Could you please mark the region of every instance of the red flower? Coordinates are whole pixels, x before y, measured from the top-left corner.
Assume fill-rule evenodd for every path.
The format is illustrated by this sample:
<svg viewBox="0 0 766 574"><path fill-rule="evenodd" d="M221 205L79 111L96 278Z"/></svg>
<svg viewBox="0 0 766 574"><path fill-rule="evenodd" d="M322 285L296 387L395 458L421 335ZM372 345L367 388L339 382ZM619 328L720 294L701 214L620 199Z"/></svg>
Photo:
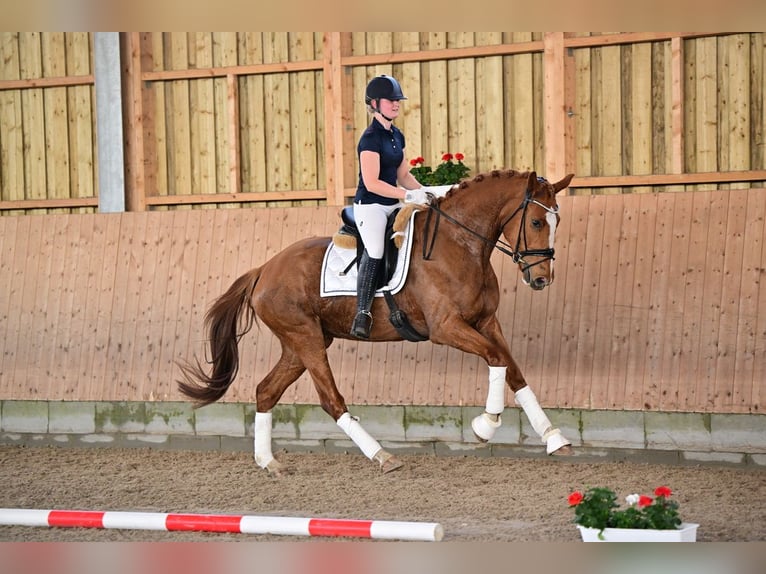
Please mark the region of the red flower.
<svg viewBox="0 0 766 574"><path fill-rule="evenodd" d="M649 506L651 505L653 501L651 497L645 495L641 495L639 498L638 505L640 507L644 507Z"/></svg>
<svg viewBox="0 0 766 574"><path fill-rule="evenodd" d="M568 502L570 506L575 506L581 503L583 499L584 498L582 493L578 491L571 493L568 498Z"/></svg>
<svg viewBox="0 0 766 574"><path fill-rule="evenodd" d="M442 157L442 161L450 161L453 159L453 155L450 153L445 153Z"/></svg>
<svg viewBox="0 0 766 574"><path fill-rule="evenodd" d="M657 496L661 496L667 498L671 496L672 492L670 488L666 486L660 486L655 489L655 495Z"/></svg>
<svg viewBox="0 0 766 574"><path fill-rule="evenodd" d="M465 156L461 153L459 153L459 152L455 154L455 158L457 161L461 161L463 160Z"/></svg>

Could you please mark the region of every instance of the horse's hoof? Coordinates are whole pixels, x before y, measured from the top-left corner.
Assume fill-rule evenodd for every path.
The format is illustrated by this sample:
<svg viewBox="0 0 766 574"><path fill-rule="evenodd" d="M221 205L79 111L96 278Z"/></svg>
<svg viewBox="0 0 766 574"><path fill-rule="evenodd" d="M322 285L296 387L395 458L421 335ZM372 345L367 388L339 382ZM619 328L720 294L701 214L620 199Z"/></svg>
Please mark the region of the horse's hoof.
<svg viewBox="0 0 766 574"><path fill-rule="evenodd" d="M277 478L289 475L288 467L275 459L273 459L267 464L266 469L270 476Z"/></svg>
<svg viewBox="0 0 766 574"><path fill-rule="evenodd" d="M378 462L382 473L386 474L402 467L403 463L395 456L381 449L373 458L374 460Z"/></svg>
<svg viewBox="0 0 766 574"><path fill-rule="evenodd" d="M481 443L487 443L488 441L488 440L480 436L474 432L473 434L476 439Z"/></svg>
<svg viewBox="0 0 766 574"><path fill-rule="evenodd" d="M551 455L562 456L570 456L574 454L573 449L571 445L563 445L563 446L552 452Z"/></svg>

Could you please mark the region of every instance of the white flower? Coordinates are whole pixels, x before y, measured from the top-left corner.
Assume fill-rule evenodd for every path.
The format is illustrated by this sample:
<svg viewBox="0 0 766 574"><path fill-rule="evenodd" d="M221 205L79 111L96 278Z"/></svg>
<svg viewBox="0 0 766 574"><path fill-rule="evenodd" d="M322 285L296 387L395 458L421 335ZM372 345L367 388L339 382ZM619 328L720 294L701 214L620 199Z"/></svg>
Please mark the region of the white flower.
<svg viewBox="0 0 766 574"><path fill-rule="evenodd" d="M626 501L629 506L633 506L637 504L641 497L637 494L631 494L627 496L626 497Z"/></svg>

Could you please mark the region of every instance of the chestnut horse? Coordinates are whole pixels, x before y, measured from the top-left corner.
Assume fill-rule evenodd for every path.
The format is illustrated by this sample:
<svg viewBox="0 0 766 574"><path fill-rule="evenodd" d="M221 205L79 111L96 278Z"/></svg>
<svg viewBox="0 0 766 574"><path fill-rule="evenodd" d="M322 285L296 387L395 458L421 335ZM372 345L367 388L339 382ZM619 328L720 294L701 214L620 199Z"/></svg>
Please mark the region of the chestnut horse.
<svg viewBox="0 0 766 574"><path fill-rule="evenodd" d="M443 344L484 358L490 370L486 410L472 421L472 428L479 441L489 441L501 424L506 383L550 453L570 453L572 444L550 423L515 362L496 316L499 300L498 280L489 260L495 247L512 257L520 269L525 284L538 291L553 283L554 234L559 220L556 193L570 185L573 173L553 184L531 172L495 170L456 185L442 197L430 196L430 213L422 213L413 219L413 255L405 286L394 296L399 309L405 313L412 328L435 344ZM212 370L209 375L198 361L179 363L184 380L178 382L180 391L201 407L220 399L234 381L239 369L238 342L260 318L280 341L282 353L276 365L257 386L254 431L254 452L256 464L274 474L284 473L284 466L273 457L271 445L272 410L288 387L308 369L323 408L370 460L377 462L384 473L400 467L402 463L364 430L357 418L351 416L335 382L326 351L335 338L351 339L350 329L356 310L355 296L320 297L320 275L324 255L332 239L328 237L312 237L293 243L261 266L244 273L211 305L205 317ZM374 320L369 341L397 341L403 338L389 321L385 300L376 297L372 309Z"/></svg>

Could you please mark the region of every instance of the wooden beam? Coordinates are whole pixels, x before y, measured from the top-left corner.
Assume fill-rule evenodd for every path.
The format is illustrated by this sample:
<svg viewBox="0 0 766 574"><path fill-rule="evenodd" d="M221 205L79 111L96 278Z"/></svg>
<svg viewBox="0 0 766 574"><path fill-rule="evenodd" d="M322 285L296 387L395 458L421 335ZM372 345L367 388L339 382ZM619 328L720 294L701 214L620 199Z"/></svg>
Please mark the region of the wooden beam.
<svg viewBox="0 0 766 574"><path fill-rule="evenodd" d="M766 181L766 170L750 170L735 172L711 172L688 174L667 174L624 176L594 177L575 177L569 187L574 188L617 187L679 185L696 185L708 183L719 183L757 181Z"/></svg>
<svg viewBox="0 0 766 574"><path fill-rule="evenodd" d="M145 173L143 109L143 86L140 78L141 70L141 41L140 34L136 32L129 32L120 34L121 39L123 67L123 87L125 98L123 107L125 116L125 135L126 175L125 179L126 209L130 211L144 211L146 206L144 201Z"/></svg>
<svg viewBox="0 0 766 574"><path fill-rule="evenodd" d="M545 147L545 176L552 181L556 181L566 174L566 127L568 119L566 112L565 97L566 89L565 85L564 52L564 34L560 32L549 32L544 34L544 53L543 58L544 72L544 89Z"/></svg>
<svg viewBox="0 0 766 574"><path fill-rule="evenodd" d="M33 88L63 87L85 85L91 85L95 83L95 75L87 75L60 77L37 78L14 80L0 80L0 91L6 90Z"/></svg>
<svg viewBox="0 0 766 574"><path fill-rule="evenodd" d="M240 161L241 155L240 126L239 93L239 83L238 76L231 74L226 76L227 82L227 110L229 129L229 186L233 193L236 194L241 192Z"/></svg>

